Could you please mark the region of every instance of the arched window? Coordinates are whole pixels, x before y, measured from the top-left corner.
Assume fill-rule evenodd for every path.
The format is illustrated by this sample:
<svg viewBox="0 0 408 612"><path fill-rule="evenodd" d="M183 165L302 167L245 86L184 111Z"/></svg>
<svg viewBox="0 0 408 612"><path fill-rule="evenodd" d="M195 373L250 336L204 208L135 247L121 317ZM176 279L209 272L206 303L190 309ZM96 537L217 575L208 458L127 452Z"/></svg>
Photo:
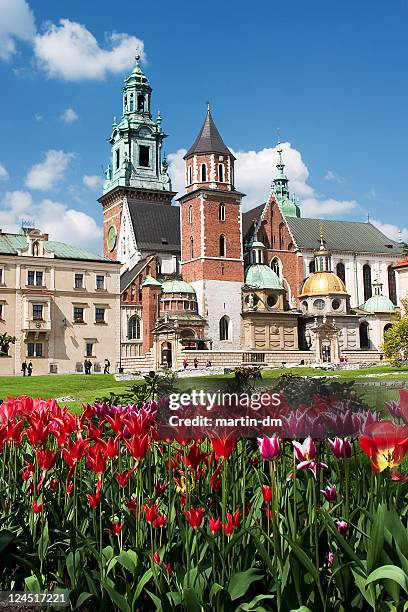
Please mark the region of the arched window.
<svg viewBox="0 0 408 612"><path fill-rule="evenodd" d="M132 92L130 95L130 104L129 108L130 112L133 112L134 110L134 97Z"/></svg>
<svg viewBox="0 0 408 612"><path fill-rule="evenodd" d="M190 240L190 259L193 259L194 253L194 249L193 238L191 235Z"/></svg>
<svg viewBox="0 0 408 612"><path fill-rule="evenodd" d="M284 230L285 226L282 222L279 226L279 249L283 249L284 247Z"/></svg>
<svg viewBox="0 0 408 612"><path fill-rule="evenodd" d="M229 338L229 317L225 315L220 319L219 324L219 334L220 340L228 340Z"/></svg>
<svg viewBox="0 0 408 612"><path fill-rule="evenodd" d="M315 272L316 270L315 261L314 259L309 262L309 274L311 274Z"/></svg>
<svg viewBox="0 0 408 612"><path fill-rule="evenodd" d="M221 257L225 257L226 255L226 239L224 235L220 235L219 244L219 252Z"/></svg>
<svg viewBox="0 0 408 612"><path fill-rule="evenodd" d="M383 334L385 338L385 333L390 329L392 328L392 323L389 323L384 326Z"/></svg>
<svg viewBox="0 0 408 612"><path fill-rule="evenodd" d="M271 269L276 273L279 278L280 276L280 263L279 259L275 257L276 258L273 258L270 265L271 265Z"/></svg>
<svg viewBox="0 0 408 612"><path fill-rule="evenodd" d="M139 94L138 97L138 112L144 112L145 104L145 99L143 94Z"/></svg>
<svg viewBox="0 0 408 612"><path fill-rule="evenodd" d="M129 340L135 340L140 339L141 336L140 319L137 315L134 315L129 318L128 323L128 331L127 335Z"/></svg>
<svg viewBox="0 0 408 612"><path fill-rule="evenodd" d="M221 221L225 221L225 207L224 203L220 203L219 208L219 220Z"/></svg>
<svg viewBox="0 0 408 612"><path fill-rule="evenodd" d="M218 167L218 178L219 182L224 182L224 166L223 164L219 164Z"/></svg>
<svg viewBox="0 0 408 612"><path fill-rule="evenodd" d="M193 208L190 204L189 209L189 224L191 225L193 222Z"/></svg>
<svg viewBox="0 0 408 612"><path fill-rule="evenodd" d="M370 345L368 329L368 324L366 321L362 321L364 322L361 322L359 327L360 337L360 348L363 349L368 349Z"/></svg>
<svg viewBox="0 0 408 612"><path fill-rule="evenodd" d="M192 183L192 166L190 166L192 165L188 166L188 184L191 185Z"/></svg>
<svg viewBox="0 0 408 612"><path fill-rule="evenodd" d="M39 243L38 241L34 241L32 247L33 256L38 256L39 254Z"/></svg>
<svg viewBox="0 0 408 612"><path fill-rule="evenodd" d="M367 301L372 295L372 289L371 270L370 265L366 264L363 267L363 273L364 295L364 301Z"/></svg>
<svg viewBox="0 0 408 612"><path fill-rule="evenodd" d="M207 171L206 164L201 164L201 180L202 182L206 182L207 180Z"/></svg>
<svg viewBox="0 0 408 612"><path fill-rule="evenodd" d="M389 298L393 303L395 305L397 304L397 300L396 281L395 271L392 265L388 265L388 282Z"/></svg>
<svg viewBox="0 0 408 612"><path fill-rule="evenodd" d="M336 274L345 284L345 268L344 263L340 262L339 262L336 267Z"/></svg>

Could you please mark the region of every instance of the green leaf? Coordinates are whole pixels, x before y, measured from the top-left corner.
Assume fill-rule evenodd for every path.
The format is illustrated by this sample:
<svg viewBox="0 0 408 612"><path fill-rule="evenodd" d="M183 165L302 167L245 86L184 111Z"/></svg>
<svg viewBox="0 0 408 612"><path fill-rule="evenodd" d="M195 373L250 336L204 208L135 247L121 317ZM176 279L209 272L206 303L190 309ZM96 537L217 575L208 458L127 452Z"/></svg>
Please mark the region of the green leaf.
<svg viewBox="0 0 408 612"><path fill-rule="evenodd" d="M106 580L101 580L101 584L108 594L112 602L119 608L121 612L131 612L131 608L128 603L125 597L109 585Z"/></svg>
<svg viewBox="0 0 408 612"><path fill-rule="evenodd" d="M67 570L71 581L71 585L75 583L77 574L80 567L80 551L76 549L75 554L75 558L73 551L69 552L66 558L66 564Z"/></svg>
<svg viewBox="0 0 408 612"><path fill-rule="evenodd" d="M38 542L38 554L40 558L44 559L49 542L48 520L47 522L46 520L42 528L41 535Z"/></svg>
<svg viewBox="0 0 408 612"><path fill-rule="evenodd" d="M116 557L116 561L122 565L126 569L132 573L134 573L136 568L137 558L136 553L134 553L134 551L124 551L124 550ZM133 553L133 555L129 554Z"/></svg>
<svg viewBox="0 0 408 612"><path fill-rule="evenodd" d="M253 582L260 580L264 576L263 572L255 568L251 568L243 572L238 572L232 575L230 579L228 587L228 591L233 601L243 596L247 591Z"/></svg>
<svg viewBox="0 0 408 612"><path fill-rule="evenodd" d="M309 572L316 582L319 582L319 574L315 566L308 556L298 544L290 539L288 536L282 535L287 540L293 551L293 552L299 561L308 572Z"/></svg>
<svg viewBox="0 0 408 612"><path fill-rule="evenodd" d="M356 584L361 593L365 599L374 611L376 602L375 596L374 589L366 589L366 578L357 572L352 569L352 573Z"/></svg>
<svg viewBox="0 0 408 612"><path fill-rule="evenodd" d="M378 508L374 516L370 536L367 553L367 573L369 574L377 565L383 548L384 538L384 520L385 508L382 503Z"/></svg>
<svg viewBox="0 0 408 612"><path fill-rule="evenodd" d="M153 575L153 571L154 570L151 569L147 570L139 581L136 588L133 599L132 604L132 608L134 608L136 602L142 591L144 587L149 581L152 577Z"/></svg>
<svg viewBox="0 0 408 612"><path fill-rule="evenodd" d="M82 592L79 596L76 602L75 609L77 609L81 607L84 602L94 596L90 593L84 592Z"/></svg>
<svg viewBox="0 0 408 612"><path fill-rule="evenodd" d="M183 589L183 601L184 609L188 612L202 612L202 607L200 603L194 590L190 588L186 588L188 589Z"/></svg>
<svg viewBox="0 0 408 612"><path fill-rule="evenodd" d="M275 599L275 596L269 595L260 594L255 597L251 602L242 604L238 607L236 612L240 612L241 610L245 612L253 612L256 610L262 610L265 608L260 608L256 605L262 601L268 599L270 600ZM301 612L312 612L308 608L304 608ZM290 612L296 612L295 610Z"/></svg>
<svg viewBox="0 0 408 612"><path fill-rule="evenodd" d="M384 565L371 572L365 582L366 585L370 584L377 581L385 579L392 580L398 584L402 587L407 594L408 592L408 577L406 573L400 568L396 566L392 565Z"/></svg>
<svg viewBox="0 0 408 612"><path fill-rule="evenodd" d="M354 560L361 569L364 569L364 566L361 560L347 541L339 532L333 520L329 514L322 508L321 512L324 518L325 523L327 527L331 532L333 536L337 539L343 550L350 558Z"/></svg>
<svg viewBox="0 0 408 612"><path fill-rule="evenodd" d="M33 592L38 593L41 591L41 586L37 576L33 575L32 575L30 576L29 576L24 579L26 590L29 591Z"/></svg>

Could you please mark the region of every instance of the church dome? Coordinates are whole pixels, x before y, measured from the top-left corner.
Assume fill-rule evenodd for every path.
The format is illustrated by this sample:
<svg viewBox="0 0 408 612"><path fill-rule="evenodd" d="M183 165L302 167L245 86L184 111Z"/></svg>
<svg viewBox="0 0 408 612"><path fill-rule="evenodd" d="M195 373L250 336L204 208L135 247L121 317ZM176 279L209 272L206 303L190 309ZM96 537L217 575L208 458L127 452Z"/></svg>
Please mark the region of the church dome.
<svg viewBox="0 0 408 612"><path fill-rule="evenodd" d="M394 313L395 309L395 306L389 298L385 296L381 295L374 295L365 302L361 308L366 312L371 313Z"/></svg>
<svg viewBox="0 0 408 612"><path fill-rule="evenodd" d="M304 297L316 295L323 295L340 294L347 295L346 287L342 280L337 275L332 272L316 272L309 276L304 283L300 297Z"/></svg>
<svg viewBox="0 0 408 612"><path fill-rule="evenodd" d="M162 289L163 293L184 293L195 294L195 290L191 285L186 282L182 280L167 280L162 283Z"/></svg>
<svg viewBox="0 0 408 612"><path fill-rule="evenodd" d="M283 289L282 283L278 276L270 267L265 264L251 264L245 271L245 285L257 289Z"/></svg>

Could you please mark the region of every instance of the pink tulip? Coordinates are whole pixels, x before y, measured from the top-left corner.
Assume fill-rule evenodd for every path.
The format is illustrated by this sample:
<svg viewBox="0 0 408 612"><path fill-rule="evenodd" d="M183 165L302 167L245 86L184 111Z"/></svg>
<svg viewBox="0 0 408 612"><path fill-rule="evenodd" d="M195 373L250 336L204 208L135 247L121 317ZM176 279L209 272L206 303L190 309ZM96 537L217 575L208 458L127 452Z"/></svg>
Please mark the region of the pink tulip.
<svg viewBox="0 0 408 612"><path fill-rule="evenodd" d="M339 520L335 522L338 530L341 535L345 535L347 533L348 529L348 524L346 521L342 520Z"/></svg>
<svg viewBox="0 0 408 612"><path fill-rule="evenodd" d="M348 438L340 438L336 437L334 440L328 439L328 444L334 456L339 459L343 459L351 457L352 453L352 447L351 443Z"/></svg>
<svg viewBox="0 0 408 612"><path fill-rule="evenodd" d="M329 567L333 564L335 557L333 553L334 552L329 551L327 555L327 563Z"/></svg>
<svg viewBox="0 0 408 612"><path fill-rule="evenodd" d="M281 453L280 438L277 436L268 437L267 436L257 439L260 452L261 455L264 460L271 460L275 459L279 457Z"/></svg>
<svg viewBox="0 0 408 612"><path fill-rule="evenodd" d="M310 436L304 440L303 444L296 441L292 441L296 458L299 462L296 469L300 470L306 469L312 472L314 478L316 479L318 467L325 468L329 467L325 464L320 462L316 462L314 459L316 453L315 446L311 437Z"/></svg>
<svg viewBox="0 0 408 612"><path fill-rule="evenodd" d="M332 485L334 486L326 486L324 490L320 490L320 491L325 498L329 503L335 503L337 500L337 490L336 485Z"/></svg>

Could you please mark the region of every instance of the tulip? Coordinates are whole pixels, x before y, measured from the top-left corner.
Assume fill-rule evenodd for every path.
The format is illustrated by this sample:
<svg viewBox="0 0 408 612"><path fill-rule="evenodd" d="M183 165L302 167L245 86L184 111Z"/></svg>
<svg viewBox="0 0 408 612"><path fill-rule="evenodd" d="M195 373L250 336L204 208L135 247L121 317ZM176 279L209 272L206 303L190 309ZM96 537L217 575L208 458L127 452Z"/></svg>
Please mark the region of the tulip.
<svg viewBox="0 0 408 612"><path fill-rule="evenodd" d="M373 472L381 472L388 468L393 468L400 465L408 449L408 426L400 426L388 420L371 423L365 430L364 435L360 436L359 441L360 446L365 453L369 456Z"/></svg>
<svg viewBox="0 0 408 612"><path fill-rule="evenodd" d="M310 470L316 480L317 474L317 467L325 468L329 467L325 464L320 462L316 462L314 459L316 453L314 444L312 439L309 435L302 444L296 441L292 442L294 449L296 459L300 462L297 466L297 470L301 470L305 469Z"/></svg>
<svg viewBox="0 0 408 612"><path fill-rule="evenodd" d="M329 503L335 503L337 500L337 490L336 485L332 485L334 486L326 486L324 490L320 490L320 491L325 498Z"/></svg>
<svg viewBox="0 0 408 612"><path fill-rule="evenodd" d="M190 524L192 528L197 529L201 527L203 521L203 517L205 512L205 508L202 507L198 508L191 508L188 510L182 511Z"/></svg>
<svg viewBox="0 0 408 612"><path fill-rule="evenodd" d="M170 563L163 563L163 567L167 572L170 575L172 575L173 571L173 569Z"/></svg>
<svg viewBox="0 0 408 612"><path fill-rule="evenodd" d="M213 536L216 535L221 527L221 520L220 518L210 517L209 520L209 527L210 531Z"/></svg>
<svg viewBox="0 0 408 612"><path fill-rule="evenodd" d="M235 528L233 517L231 513L227 511L226 516L227 520L223 525L223 529L226 536L228 537L232 536L233 532L234 532Z"/></svg>
<svg viewBox="0 0 408 612"><path fill-rule="evenodd" d="M333 553L334 552L329 551L327 554L327 563L330 568L333 564L335 557Z"/></svg>
<svg viewBox="0 0 408 612"><path fill-rule="evenodd" d="M115 473L115 477L119 485L119 486L123 488L127 486L128 483L130 478L136 469L137 465L135 465L132 469L126 472L124 472L120 473L116 471Z"/></svg>
<svg viewBox="0 0 408 612"><path fill-rule="evenodd" d="M391 474L391 480L396 481L404 482L404 483L408 482L408 475L403 474L397 471L392 471Z"/></svg>
<svg viewBox="0 0 408 612"><path fill-rule="evenodd" d="M264 460L271 460L275 459L279 457L281 453L281 442L279 437L275 436L269 437L265 436L265 437L257 439L260 453Z"/></svg>
<svg viewBox="0 0 408 612"><path fill-rule="evenodd" d="M272 499L272 488L271 486L263 485L262 487L262 491L263 499L265 503L270 503Z"/></svg>
<svg viewBox="0 0 408 612"><path fill-rule="evenodd" d="M131 511L134 511L137 503L137 499L133 497L131 498L126 500L125 503L126 507Z"/></svg>
<svg viewBox="0 0 408 612"><path fill-rule="evenodd" d="M43 504L41 503L39 503L35 500L33 500L32 503L33 512L36 514L41 512L43 508Z"/></svg>
<svg viewBox="0 0 408 612"><path fill-rule="evenodd" d="M154 528L163 528L167 523L167 516L165 515L160 515L160 514L153 520L152 524Z"/></svg>
<svg viewBox="0 0 408 612"><path fill-rule="evenodd" d="M145 514L145 518L147 522L147 523L152 524L156 518L158 509L158 504L153 504L153 506L150 506L150 502L146 502L142 508Z"/></svg>
<svg viewBox="0 0 408 612"><path fill-rule="evenodd" d="M119 536L124 527L124 522L121 523L117 522L116 523L112 523L111 528L108 530L113 534Z"/></svg>
<svg viewBox="0 0 408 612"><path fill-rule="evenodd" d="M160 561L161 562L159 553L156 551L155 553L154 551L153 558L152 556L154 563L155 563L159 565L160 565Z"/></svg>
<svg viewBox="0 0 408 612"><path fill-rule="evenodd" d="M126 446L134 459L139 460L143 459L148 451L149 445L149 438L148 433L144 435L134 435L130 441L126 440L125 441Z"/></svg>
<svg viewBox="0 0 408 612"><path fill-rule="evenodd" d="M222 458L227 459L232 453L236 446L236 440L228 436L224 438L217 437L219 438L213 438L210 440L213 449L215 453L216 459Z"/></svg>
<svg viewBox="0 0 408 612"><path fill-rule="evenodd" d="M337 437L333 440L329 439L327 441L330 448L334 456L338 459L343 459L351 457L352 453L352 446L350 441L347 437L342 439Z"/></svg>
<svg viewBox="0 0 408 612"><path fill-rule="evenodd" d="M338 520L337 522L336 520L336 526L340 534L343 535L347 533L348 529L348 524L346 521L342 520Z"/></svg>
<svg viewBox="0 0 408 612"><path fill-rule="evenodd" d="M232 520L234 525L234 527L238 527L240 523L241 515L241 513L239 509L238 508L232 516Z"/></svg>

